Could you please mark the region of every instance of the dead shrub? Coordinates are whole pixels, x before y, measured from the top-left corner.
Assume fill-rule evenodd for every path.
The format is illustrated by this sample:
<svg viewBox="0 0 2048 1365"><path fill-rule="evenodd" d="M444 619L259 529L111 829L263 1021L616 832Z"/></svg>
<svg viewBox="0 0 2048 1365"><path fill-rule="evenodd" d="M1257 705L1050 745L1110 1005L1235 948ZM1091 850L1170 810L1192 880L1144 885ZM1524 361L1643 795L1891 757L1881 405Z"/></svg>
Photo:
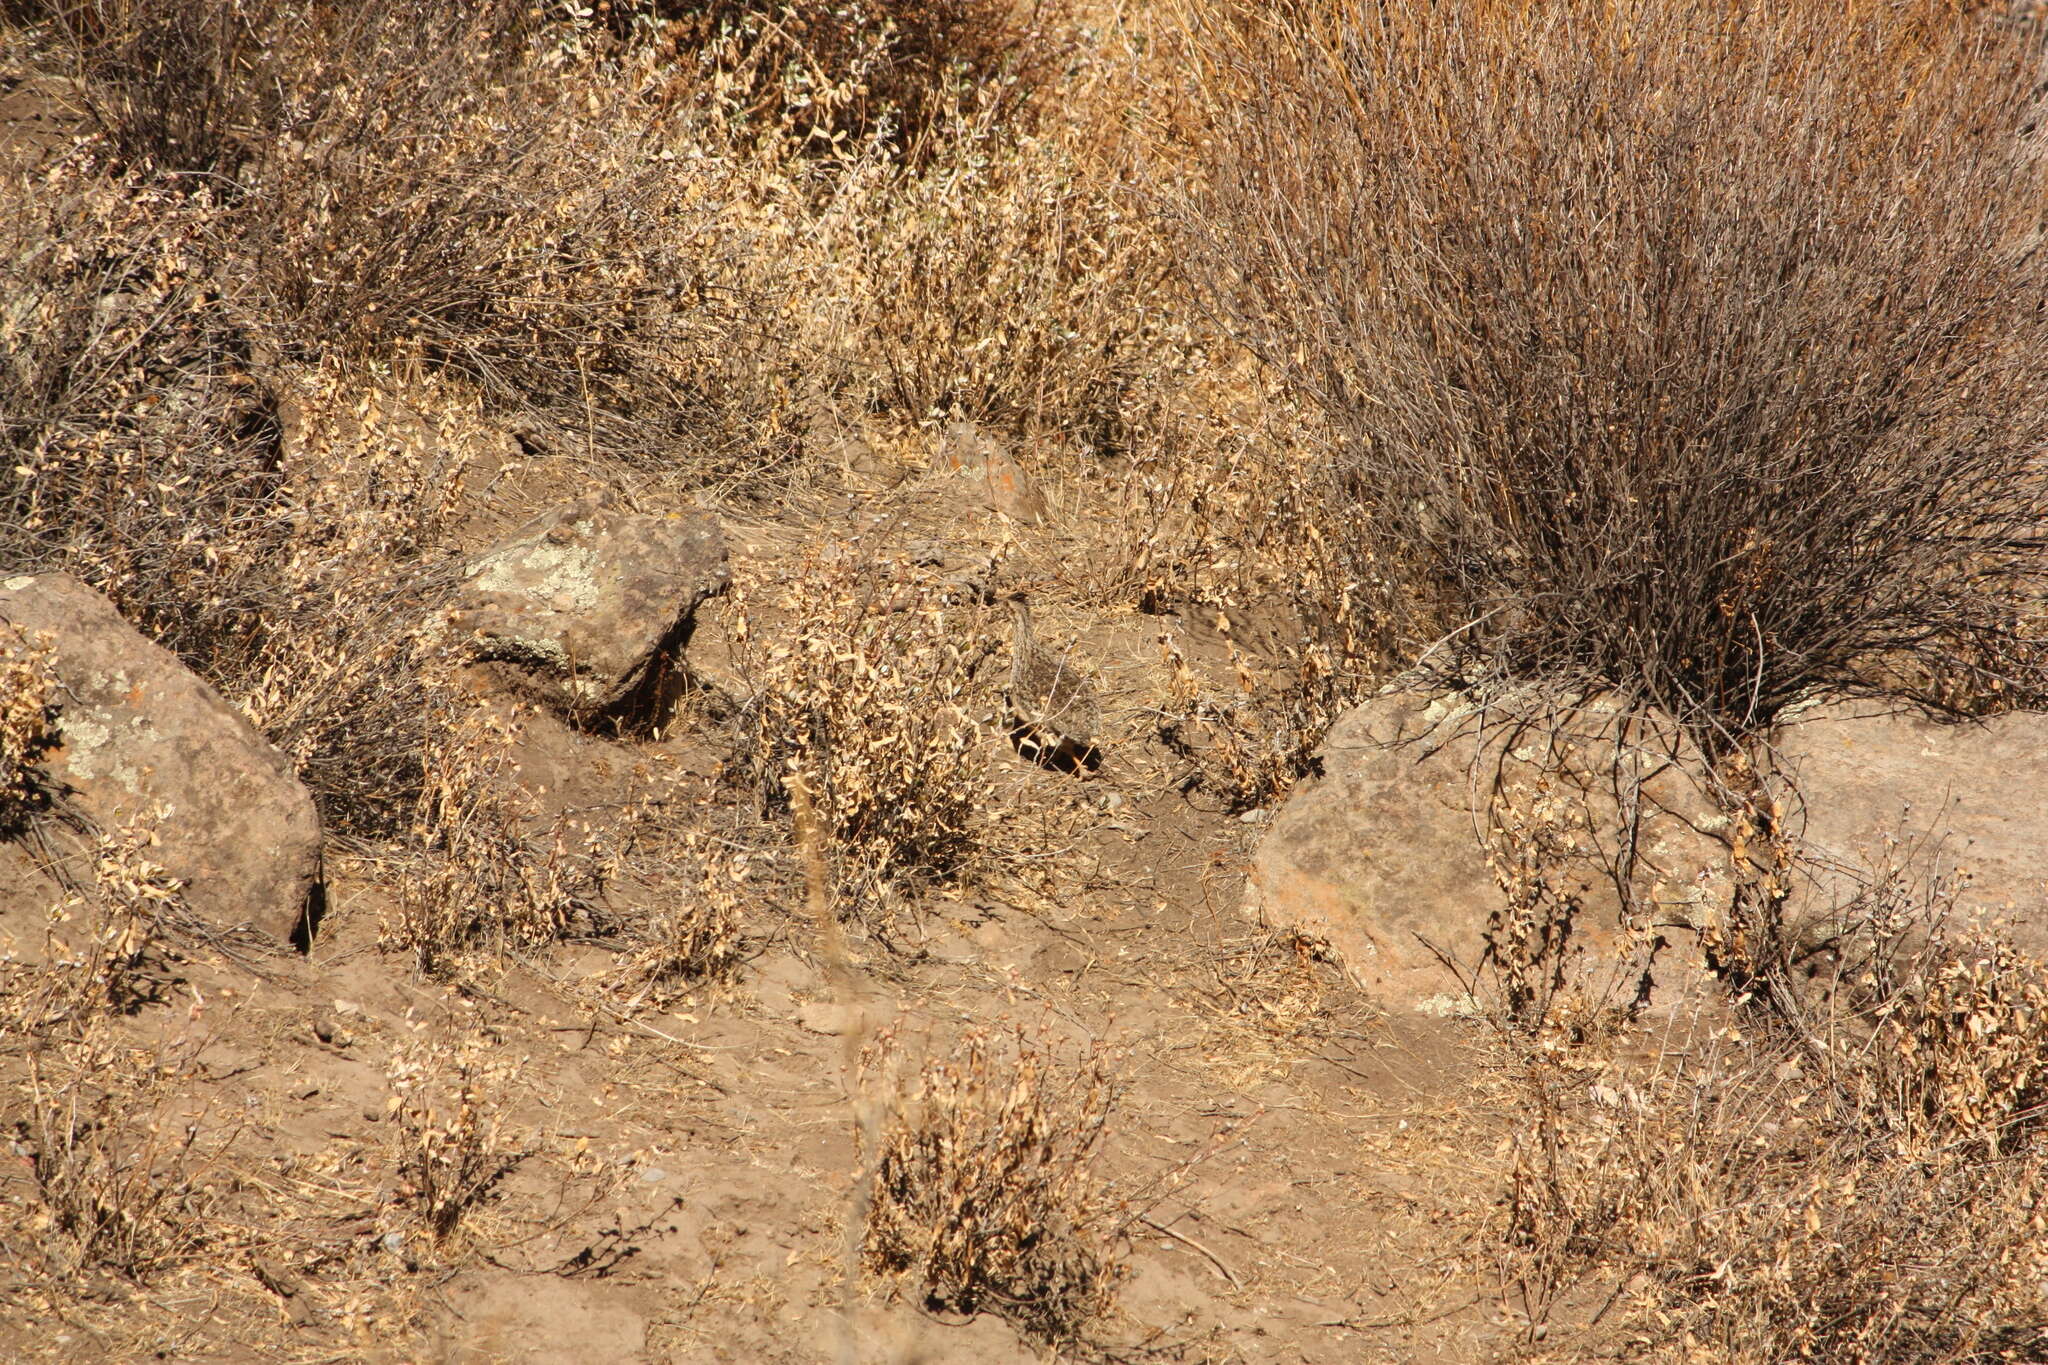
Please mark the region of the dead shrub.
<svg viewBox="0 0 2048 1365"><path fill-rule="evenodd" d="M105 593L141 628L202 670L216 656L233 657L260 628L273 565L285 552L292 527L275 512L281 485L273 405L251 376L249 350L212 273L207 244L221 213L204 188L188 194L136 180L108 180L68 162L55 167L0 224L0 494L0 556L26 571L66 570Z"/></svg>
<svg viewBox="0 0 2048 1365"><path fill-rule="evenodd" d="M1948 935L1925 921L1925 899L1910 916L1861 920L1869 945L1820 991L1797 1029L1760 1014L1691 1050L1672 1053L1641 1075L1556 1051L1528 1063L1529 1131L1521 1137L1507 1202L1508 1271L1537 1327L1576 1284L1611 1277L1628 1306L1620 1331L1651 1359L1681 1359L1700 1349L1732 1361L1970 1362L2033 1358L2048 1346L2040 1192L2048 1163L2040 1129L2048 1051L2048 973L1998 940Z"/></svg>
<svg viewBox="0 0 2048 1365"><path fill-rule="evenodd" d="M2022 698L2040 696L2044 673L2027 602L2038 599L2043 401L2040 223L2045 160L2029 148L2035 71L2023 26L1994 26L1917 5L1842 12L1826 7L1731 8L1717 0L1481 5L1450 24L1430 4L1353 0L1266 10L1195 6L1193 61L1210 91L1206 181L1178 212L1195 277L1235 334L1333 426L1312 511L1326 534L1365 541L1398 568L1399 587L1423 607L1409 652L1442 638L1434 661L1448 673L1563 677L1636 695L1701 731L1752 732L1809 690L1921 672ZM1349 609L1394 609L1382 586L1362 578Z"/></svg>
<svg viewBox="0 0 2048 1365"><path fill-rule="evenodd" d="M488 40L489 22L459 6L420 1L370 9L314 36L294 78L295 105L236 212L231 249L251 263L256 300L289 353L340 353L360 363L399 355L465 377L494 408L538 422L552 444L626 459L701 460L708 475L754 474L777 460L769 411L780 393L756 362L776 333L776 256L746 249L750 230L771 223L749 190L754 171L690 110L665 111L638 98L646 60L620 68L539 41L509 54ZM419 64L422 49L447 52L447 61Z"/></svg>
<svg viewBox="0 0 2048 1365"><path fill-rule="evenodd" d="M650 913L645 928L637 931L638 945L618 971L622 987L632 989L630 1006L650 1001L660 1007L694 985L732 975L741 964L744 908L750 900L750 855L721 845L695 830L686 832L675 860L683 866L682 887L667 892L665 901Z"/></svg>
<svg viewBox="0 0 2048 1365"><path fill-rule="evenodd" d="M1012 129L985 113L951 126L926 163L907 171L883 164L866 173L885 181L851 199L850 250L860 263L868 306L863 325L885 405L906 419L922 422L946 414L1106 446L1120 440L1126 395L1142 373L1171 362L1165 284L1170 266L1158 240L1111 183L1089 173L1078 149L1055 137L1019 139Z"/></svg>
<svg viewBox="0 0 2048 1365"><path fill-rule="evenodd" d="M75 165L58 167L32 192L21 217L0 216L0 235L22 249L0 255L0 335L18 342L0 349L0 556L24 571L69 571L109 596L126 617L205 676L293 756L332 825L355 832L388 833L418 790L421 703L404 662L407 637L437 599L435 571L421 563L459 471L429 467L417 442L395 442L376 420L349 423L348 440L333 431L333 412L351 405L332 367L293 376L260 370L213 256L222 213L205 197L87 176ZM282 448L281 393L305 429L289 463Z"/></svg>
<svg viewBox="0 0 2048 1365"><path fill-rule="evenodd" d="M542 822L532 798L516 787L510 750L518 735L516 719L491 706L443 694L435 697L436 713L428 729L424 779L411 831L414 854L398 885L396 913L383 929L385 943L412 953L421 972L436 973L456 966L465 953L482 952L488 957L555 942L580 924L588 927L614 870L614 859L601 833L562 818Z"/></svg>
<svg viewBox="0 0 2048 1365"><path fill-rule="evenodd" d="M767 135L814 155L874 142L913 164L946 141L941 126L965 109L1006 124L1024 119L1038 91L1056 74L1069 7L1061 0L1037 0L1025 7L998 0L869 0L845 6L792 6L768 0L644 0L612 10L613 31L629 35L637 23L652 29L677 66L670 98L711 96L743 135Z"/></svg>
<svg viewBox="0 0 2048 1365"><path fill-rule="evenodd" d="M47 642L0 622L0 838L19 832L29 817L45 806L46 788L39 770L39 761L57 741L54 732L56 678L51 668Z"/></svg>
<svg viewBox="0 0 2048 1365"><path fill-rule="evenodd" d="M16 1150L27 1152L29 1189L19 1213L35 1262L53 1274L74 1274L84 1267L100 1267L139 1281L218 1250L219 1225L214 1218L235 1181L222 1159L233 1134L200 1138L203 1114L188 1103L189 1074L166 1056L138 1052L112 1041L102 1022L27 1058L27 1076L10 1106Z"/></svg>
<svg viewBox="0 0 2048 1365"><path fill-rule="evenodd" d="M1154 410L1133 418L1142 435L1129 455L1117 521L1128 531L1110 584L1146 612L1181 615L1181 629L1163 624L1159 645L1168 677L1160 738L1194 763L1192 778L1233 812L1271 805L1313 767L1328 725L1398 666L1404 634L1393 570L1370 540L1331 528L1315 423L1262 391L1262 385L1213 374L1174 405L1192 411ZM1197 618L1214 626L1227 656L1224 668L1204 669L1192 653L1189 629ZM1232 625L1254 614L1272 623L1276 647L1259 649Z"/></svg>
<svg viewBox="0 0 2048 1365"><path fill-rule="evenodd" d="M979 612L972 606L947 604L948 588L923 571L889 581L879 567L844 548L809 559L797 569L774 605L787 615L786 635L752 643L745 670L754 694L746 707L746 768L770 810L786 809L791 782L806 786L826 836L831 879L847 902L840 913L863 917L902 891L967 873L982 849L982 814L991 799L991 785L975 754L975 669L989 652L978 640ZM753 589L737 601L743 638L754 629L744 619Z"/></svg>
<svg viewBox="0 0 2048 1365"><path fill-rule="evenodd" d="M875 1171L861 1264L870 1272L916 1276L928 1306L953 1312L995 1311L1043 1342L1066 1343L1108 1308L1123 1270L1115 1243L1121 1229L1120 1205L1092 1170L1115 1094L1102 1056L1095 1052L1065 1068L1049 1048L1020 1032L1003 1039L978 1029L967 1032L950 1057L927 1062L902 1106L883 1124L876 1150L862 1155ZM898 1044L889 1033L864 1055L864 1085L892 1058Z"/></svg>
<svg viewBox="0 0 2048 1365"><path fill-rule="evenodd" d="M438 1247L447 1240L468 1214L487 1200L496 1186L524 1160L528 1152L504 1131L505 1097L517 1083L520 1063L502 1055L480 1035L468 1034L455 1041L418 1039L395 1049L388 1071L389 1096L386 1103L397 1198Z"/></svg>
<svg viewBox="0 0 2048 1365"><path fill-rule="evenodd" d="M273 0L243 0L221 5L181 6L154 0L20 0L5 7L11 21L48 30L48 40L68 57L89 117L116 158L126 167L231 176L250 149L236 135L249 129L248 101L266 90L256 70L263 55L263 34L281 7Z"/></svg>
<svg viewBox="0 0 2048 1365"><path fill-rule="evenodd" d="M137 823L112 831L93 831L75 866L61 866L66 888L49 910L41 961L34 966L10 965L0 996L10 1033L36 1038L60 1023L79 1030L110 1014L126 1014L159 997L170 980L175 944L197 937L198 927L184 909L181 882L147 856L157 837L151 824Z"/></svg>

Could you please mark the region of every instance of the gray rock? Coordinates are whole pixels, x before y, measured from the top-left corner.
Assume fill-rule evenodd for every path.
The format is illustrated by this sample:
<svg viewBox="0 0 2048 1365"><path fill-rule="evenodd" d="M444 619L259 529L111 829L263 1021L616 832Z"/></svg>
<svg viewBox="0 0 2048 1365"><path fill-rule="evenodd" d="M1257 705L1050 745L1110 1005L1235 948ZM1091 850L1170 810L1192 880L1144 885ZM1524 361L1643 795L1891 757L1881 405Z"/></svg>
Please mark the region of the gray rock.
<svg viewBox="0 0 2048 1365"><path fill-rule="evenodd" d="M46 636L58 681L57 745L42 761L64 808L107 831L135 821L154 825L159 839L150 856L186 884L186 906L220 928L248 924L282 941L291 940L320 882L322 838L316 806L287 759L205 682L129 625L103 596L66 574L0 578L0 618L32 636Z"/></svg>
<svg viewBox="0 0 2048 1365"><path fill-rule="evenodd" d="M593 495L549 512L470 561L447 621L466 640L473 659L513 663L551 701L577 720L624 710L659 710L659 695L672 683L698 607L728 586L727 550L719 524L704 512L638 515L618 507L608 495Z"/></svg>

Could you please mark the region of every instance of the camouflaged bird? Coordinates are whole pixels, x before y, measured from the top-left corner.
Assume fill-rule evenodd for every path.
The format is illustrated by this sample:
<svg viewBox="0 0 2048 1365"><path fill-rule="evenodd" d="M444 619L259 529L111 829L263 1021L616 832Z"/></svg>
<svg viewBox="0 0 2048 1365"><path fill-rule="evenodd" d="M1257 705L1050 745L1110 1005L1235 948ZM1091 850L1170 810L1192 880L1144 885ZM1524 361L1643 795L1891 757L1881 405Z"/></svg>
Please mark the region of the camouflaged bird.
<svg viewBox="0 0 2048 1365"><path fill-rule="evenodd" d="M1065 769L1094 766L1099 759L1095 744L1101 711L1094 687L1068 657L1053 655L1037 641L1026 593L1019 591L1007 595L1014 615L1011 670L1007 698L1018 748L1033 760Z"/></svg>

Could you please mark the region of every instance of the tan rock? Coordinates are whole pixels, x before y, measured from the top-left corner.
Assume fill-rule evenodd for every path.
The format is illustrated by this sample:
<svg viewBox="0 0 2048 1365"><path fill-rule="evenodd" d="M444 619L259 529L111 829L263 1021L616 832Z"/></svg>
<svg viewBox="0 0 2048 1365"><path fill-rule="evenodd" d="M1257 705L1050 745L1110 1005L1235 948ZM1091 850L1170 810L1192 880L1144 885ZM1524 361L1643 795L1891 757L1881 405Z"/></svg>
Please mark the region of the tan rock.
<svg viewBox="0 0 2048 1365"><path fill-rule="evenodd" d="M655 712L677 673L699 606L728 586L727 549L717 520L699 511L652 516L628 513L606 495L595 495L553 510L471 560L447 622L474 659L514 664L548 700L579 718L624 711Z"/></svg>
<svg viewBox="0 0 2048 1365"><path fill-rule="evenodd" d="M1794 781L1802 799L1794 818L1822 895L1837 897L1888 864L1915 862L1918 874L1944 878L1967 875L1958 904L2005 919L2012 937L2028 951L2048 958L2048 731L2048 715L2017 713L1958 723L1935 720L1919 710L1872 701L1844 701L1794 712L1775 737L1776 762Z"/></svg>
<svg viewBox="0 0 2048 1365"><path fill-rule="evenodd" d="M1481 960L1490 915L1507 902L1488 863L1488 832L1500 799L1530 822L1546 818L1549 837L1568 845L1572 889L1585 906L1575 927L1575 971L1634 979L1650 965L1665 997L1684 997L1697 987L1699 969L1686 927L1725 904L1728 890L1717 806L1668 752L1677 745L1669 733L1596 703L1581 709L1561 737L1542 733L1535 710L1508 699L1483 708L1455 698L1392 690L1346 714L1330 731L1322 752L1322 776L1302 783L1276 811L1247 880L1247 910L1263 923L1325 940L1353 977L1394 1008L1427 1008L1462 990L1445 957L1469 974ZM1625 876L1648 921L1625 927L1616 878ZM1651 959L1643 946L1661 934L1666 943Z"/></svg>
<svg viewBox="0 0 2048 1365"><path fill-rule="evenodd" d="M287 759L205 682L127 623L104 597L66 574L0 577L0 620L47 640L58 681L57 746L41 760L64 810L109 832L129 824L153 825L158 839L150 858L185 883L185 905L219 927L250 925L283 942L292 939L320 883L322 838L315 804Z"/></svg>

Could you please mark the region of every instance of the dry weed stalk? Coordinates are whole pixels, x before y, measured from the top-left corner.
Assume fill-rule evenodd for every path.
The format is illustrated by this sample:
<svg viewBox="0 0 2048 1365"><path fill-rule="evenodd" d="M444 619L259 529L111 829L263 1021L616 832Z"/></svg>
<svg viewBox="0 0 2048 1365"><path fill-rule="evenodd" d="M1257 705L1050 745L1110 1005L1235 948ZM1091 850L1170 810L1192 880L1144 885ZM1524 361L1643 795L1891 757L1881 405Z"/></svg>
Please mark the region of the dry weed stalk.
<svg viewBox="0 0 2048 1365"><path fill-rule="evenodd" d="M1248 386L1250 393L1199 392L1196 398L1219 409L1208 423L1157 415L1136 457L1124 494L1130 536L1118 576L1142 607L1214 623L1228 657L1229 677L1214 684L1189 661L1185 630L1161 635L1168 698L1162 738L1196 762L1198 779L1233 811L1271 805L1315 765L1315 753L1330 724L1395 665L1404 638L1397 578L1372 542L1326 526L1332 495L1318 454L1320 425ZM1279 623L1279 650L1266 656L1236 639L1231 621L1238 613L1257 613Z"/></svg>
<svg viewBox="0 0 2048 1365"><path fill-rule="evenodd" d="M1562 1022L1563 1015L1582 1015L1589 1006L1573 992L1576 945L1571 940L1585 909L1581 885L1583 806L1541 774L1532 784L1503 790L1491 806L1487 861L1504 901L1490 913L1479 968L1491 981L1506 1020L1528 1030Z"/></svg>
<svg viewBox="0 0 2048 1365"><path fill-rule="evenodd" d="M10 1031L35 1037L60 1024L83 1029L110 1013L127 1013L157 996L165 981L170 942L191 929L182 912L182 884L146 855L156 841L154 826L139 823L95 835L82 860L91 877L76 879L49 910L42 961L33 967L10 964L0 996Z"/></svg>
<svg viewBox="0 0 2048 1365"><path fill-rule="evenodd" d="M0 622L0 836L18 832L29 817L43 807L47 793L39 768L40 760L56 742L54 726L56 680L46 640L36 639L10 625Z"/></svg>
<svg viewBox="0 0 2048 1365"><path fill-rule="evenodd" d="M1019 1031L1005 1039L976 1028L962 1038L950 1058L929 1060L896 1114L884 1124L874 1161L876 1173L867 1220L864 1265L873 1272L916 1275L928 1305L954 1312L996 1311L1041 1341L1068 1342L1109 1307L1123 1269L1114 1245L1122 1229L1121 1206L1092 1170L1115 1094L1103 1056L1092 1052L1075 1067L1062 1066L1051 1048ZM864 1059L863 1086L899 1055L895 1034L886 1032Z"/></svg>
<svg viewBox="0 0 2048 1365"><path fill-rule="evenodd" d="M388 1071L389 1095L386 1102L398 1196L438 1247L528 1154L504 1132L505 1098L518 1082L522 1061L507 1057L479 1034L469 1033L453 1043L438 1039L417 1039L395 1050Z"/></svg>
<svg viewBox="0 0 2048 1365"><path fill-rule="evenodd" d="M1531 1130L1521 1139L1508 1202L1509 1272L1536 1327L1571 1287L1592 1276L1628 1283L1625 1334L1654 1359L1680 1359L1701 1348L1730 1361L1972 1362L2034 1358L2048 1347L2048 1245L2040 1196L2048 1170L2040 1123L2048 1064L2048 972L1997 939L1950 937L1925 919L1933 900L1898 915L1896 887L1875 887L1863 947L1825 991L1809 997L1795 1029L1764 1013L1636 1076L1587 1055L1553 1051L1529 1063Z"/></svg>
<svg viewBox="0 0 2048 1365"><path fill-rule="evenodd" d="M673 861L682 867L681 886L668 891L665 902L652 913L635 949L619 969L620 989L630 990L633 1003L645 1001L661 1006L701 982L727 977L740 968L746 911L756 894L749 884L751 857L744 851L732 850L694 830L684 834L681 849Z"/></svg>
<svg viewBox="0 0 2048 1365"><path fill-rule="evenodd" d="M30 1188L16 1214L26 1220L21 1230L45 1269L63 1275L95 1266L140 1280L188 1262L219 1246L218 1211L233 1178L221 1165L233 1133L201 1139L203 1113L191 1110L188 1073L165 1057L136 1051L113 1040L103 1019L90 1022L74 1036L28 1056L26 1077L10 1105L16 1150L27 1150Z"/></svg>

